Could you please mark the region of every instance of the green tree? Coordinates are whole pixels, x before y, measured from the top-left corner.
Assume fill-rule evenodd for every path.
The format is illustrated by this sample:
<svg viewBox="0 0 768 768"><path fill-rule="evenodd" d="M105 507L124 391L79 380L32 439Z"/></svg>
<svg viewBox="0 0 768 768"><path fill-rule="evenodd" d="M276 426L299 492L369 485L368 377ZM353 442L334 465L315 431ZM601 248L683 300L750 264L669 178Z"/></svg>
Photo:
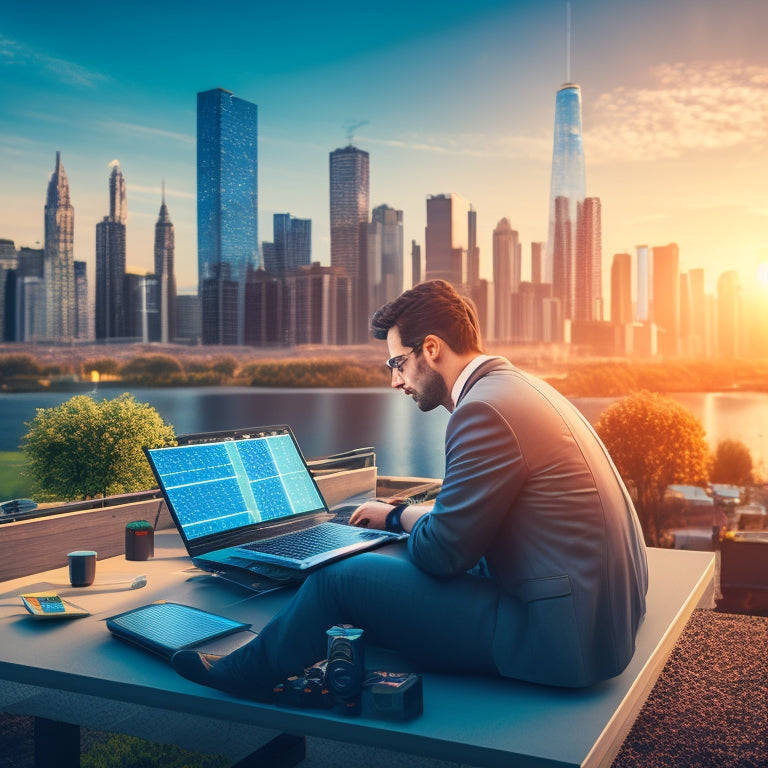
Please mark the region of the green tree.
<svg viewBox="0 0 768 768"><path fill-rule="evenodd" d="M175 440L174 428L165 423L155 409L147 404L137 402L131 394L125 393L113 399L97 401L87 395L77 395L56 408L38 409L22 442L22 447L35 488L35 497L41 500L70 500L90 498L144 490L154 487L155 481L142 450L142 446L157 447L172 444Z"/></svg>
<svg viewBox="0 0 768 768"><path fill-rule="evenodd" d="M749 449L742 441L728 439L719 442L712 460L710 475L710 481L714 483L732 484L742 486L750 486L753 481L753 463Z"/></svg>
<svg viewBox="0 0 768 768"><path fill-rule="evenodd" d="M646 391L641 391L620 400L605 410L596 423L596 430L606 446L619 472L632 494L647 543L653 546L658 545L664 522L664 497L667 487L672 484L704 485L707 481L709 455L703 427L693 414L671 398Z"/></svg>

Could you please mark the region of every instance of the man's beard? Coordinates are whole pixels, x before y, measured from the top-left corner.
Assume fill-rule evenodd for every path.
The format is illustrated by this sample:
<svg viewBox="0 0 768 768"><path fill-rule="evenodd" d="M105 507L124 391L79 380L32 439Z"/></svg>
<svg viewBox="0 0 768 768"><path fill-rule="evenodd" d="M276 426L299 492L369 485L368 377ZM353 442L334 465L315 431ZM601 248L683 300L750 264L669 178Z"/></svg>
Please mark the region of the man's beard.
<svg viewBox="0 0 768 768"><path fill-rule="evenodd" d="M413 393L413 398L421 411L428 412L441 405L446 405L448 401L448 391L443 377L433 369L426 364L420 356L416 361L419 367L420 379L418 389Z"/></svg>

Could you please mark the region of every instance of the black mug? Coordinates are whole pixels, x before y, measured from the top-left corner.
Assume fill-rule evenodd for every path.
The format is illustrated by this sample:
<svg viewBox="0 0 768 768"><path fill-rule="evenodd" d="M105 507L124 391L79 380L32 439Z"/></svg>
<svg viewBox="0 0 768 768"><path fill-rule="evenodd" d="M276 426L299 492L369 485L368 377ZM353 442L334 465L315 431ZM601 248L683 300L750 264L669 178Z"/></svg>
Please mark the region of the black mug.
<svg viewBox="0 0 768 768"><path fill-rule="evenodd" d="M154 556L154 530L151 524L143 520L126 523L125 533L125 559L131 561L141 561L146 560Z"/></svg>
<svg viewBox="0 0 768 768"><path fill-rule="evenodd" d="M74 587L83 587L90 586L94 581L95 577L97 552L89 550L73 551L68 554L70 583Z"/></svg>

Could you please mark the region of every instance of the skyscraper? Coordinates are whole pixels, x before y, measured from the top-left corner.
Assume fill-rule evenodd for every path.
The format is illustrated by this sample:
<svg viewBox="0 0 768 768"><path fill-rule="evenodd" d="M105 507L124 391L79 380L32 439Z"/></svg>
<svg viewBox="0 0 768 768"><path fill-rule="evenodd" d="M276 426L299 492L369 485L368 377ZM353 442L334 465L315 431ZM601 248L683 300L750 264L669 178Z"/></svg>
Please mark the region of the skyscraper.
<svg viewBox="0 0 768 768"><path fill-rule="evenodd" d="M299 219L288 213L283 214L275 213L273 217L273 251L270 258L274 261L270 266L266 264L266 254L264 254L265 266L270 274L281 276L302 266L309 266L311 262L311 219Z"/></svg>
<svg viewBox="0 0 768 768"><path fill-rule="evenodd" d="M531 282L536 285L540 284L544 282L542 276L542 262L543 242L531 242Z"/></svg>
<svg viewBox="0 0 768 768"><path fill-rule="evenodd" d="M563 198L568 201L567 210L560 210L561 222L567 219L569 230L577 220L577 204L582 202L586 195L586 185L581 120L581 91L578 85L571 83L565 83L559 89L556 96L553 151L551 175L549 229L545 270L545 282L553 282L554 261L557 238L556 228L557 198Z"/></svg>
<svg viewBox="0 0 768 768"><path fill-rule="evenodd" d="M45 296L45 326L44 337L53 340L68 340L74 338L76 326L75 278L74 269L74 209L71 204L69 182L60 158L61 153L57 151L55 168L48 184L44 217L44 244L43 277Z"/></svg>
<svg viewBox="0 0 768 768"><path fill-rule="evenodd" d="M403 292L404 274L403 212L386 205L381 205L373 209L371 226L377 233L375 240L378 245L378 252L374 254L376 277L374 284L374 289L377 306L397 298Z"/></svg>
<svg viewBox="0 0 768 768"><path fill-rule="evenodd" d="M110 205L109 215L96 225L96 240L95 335L97 340L119 338L127 335L125 297L126 251L126 229L127 207L125 181L119 164L117 160L110 163L109 192Z"/></svg>
<svg viewBox="0 0 768 768"><path fill-rule="evenodd" d="M590 322L603 320L601 239L601 200L596 197L588 197L578 206L577 219L577 232L574 265L574 279L575 287L573 320Z"/></svg>
<svg viewBox="0 0 768 768"><path fill-rule="evenodd" d="M646 245L636 245L637 263L637 297L636 316L638 321L643 322L648 322L652 317L651 311L652 301L652 263L649 259L649 247Z"/></svg>
<svg viewBox="0 0 768 768"><path fill-rule="evenodd" d="M630 253L618 253L613 255L613 261L611 269L611 323L614 325L625 326L633 323L631 284L631 269L632 259Z"/></svg>
<svg viewBox="0 0 768 768"><path fill-rule="evenodd" d="M204 344L242 344L244 339L245 293L248 270L260 267L258 244L258 193L257 106L234 96L231 92L219 88L197 93L197 174L199 291L202 305L202 340Z"/></svg>
<svg viewBox="0 0 768 768"><path fill-rule="evenodd" d="M367 226L369 218L370 162L368 153L351 145L335 150L329 154L331 253L331 266L343 270L352 282L353 304L351 311L353 340L364 341L368 338L368 287L369 277L367 273ZM344 344L344 339L340 337L339 342Z"/></svg>
<svg viewBox="0 0 768 768"><path fill-rule="evenodd" d="M661 355L676 356L679 352L680 308L680 291L679 248L674 242L666 246L652 247L653 261L653 321L659 328L660 337L658 348Z"/></svg>
<svg viewBox="0 0 768 768"><path fill-rule="evenodd" d="M470 292L474 299L474 293L480 284L480 250L477 244L477 213L470 204L470 209L468 213L468 231L467 254L467 281L470 288Z"/></svg>
<svg viewBox="0 0 768 768"><path fill-rule="evenodd" d="M551 282L553 289L553 298L559 301L561 309L561 318L566 319L573 318L574 294L575 285L574 278L573 243L574 229L570 215L570 200L564 196L558 196L555 201L554 227L552 231L552 277L546 282Z"/></svg>
<svg viewBox="0 0 768 768"><path fill-rule="evenodd" d="M427 196L427 223L425 233L425 252L426 270L425 279L445 279L460 291L467 281L467 260L469 236L468 232L470 207L468 202L456 193Z"/></svg>
<svg viewBox="0 0 768 768"><path fill-rule="evenodd" d="M285 311L288 315L287 328L288 332L287 341L291 344L307 344L330 345L338 343L336 339L348 339L354 332L347 309L351 304L353 283L342 269L315 264L295 270L285 277Z"/></svg>
<svg viewBox="0 0 768 768"><path fill-rule="evenodd" d="M510 222L507 218L503 218L497 225L493 233L493 273L494 295L494 338L499 341L510 341L512 337L513 322L512 305L512 295L519 292L521 273L521 249L517 230L512 229Z"/></svg>
<svg viewBox="0 0 768 768"><path fill-rule="evenodd" d="M80 340L87 340L91 339L91 320L92 318L88 296L87 265L85 261L74 261L74 268L75 289L76 307L76 316L75 337Z"/></svg>
<svg viewBox="0 0 768 768"><path fill-rule="evenodd" d="M18 255L18 262L14 292L15 307L13 320L14 330L13 341L36 341L45 338L46 318L44 271L45 249L33 249L21 246Z"/></svg>
<svg viewBox="0 0 768 768"><path fill-rule="evenodd" d="M15 328L11 313L15 310L14 290L16 282L16 273L18 262L18 254L16 250L14 241L7 239L0 239L0 340L9 341L14 340L13 332Z"/></svg>
<svg viewBox="0 0 768 768"><path fill-rule="evenodd" d="M154 255L154 273L159 285L159 342L166 343L174 340L176 336L176 284L174 267L175 253L175 243L174 226L170 219L168 210L165 200L165 188L163 183L162 200L158 219L155 226Z"/></svg>
<svg viewBox="0 0 768 768"><path fill-rule="evenodd" d="M411 285L414 286L422 281L422 270L421 247L415 240L411 240Z"/></svg>

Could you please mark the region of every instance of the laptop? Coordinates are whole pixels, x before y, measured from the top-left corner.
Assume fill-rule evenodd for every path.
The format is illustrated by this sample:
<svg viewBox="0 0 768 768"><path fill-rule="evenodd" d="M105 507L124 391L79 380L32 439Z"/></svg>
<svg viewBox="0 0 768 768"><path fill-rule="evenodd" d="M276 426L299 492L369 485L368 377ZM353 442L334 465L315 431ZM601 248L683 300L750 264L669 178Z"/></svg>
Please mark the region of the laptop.
<svg viewBox="0 0 768 768"><path fill-rule="evenodd" d="M233 571L243 571L280 580L303 574L330 562L401 539L408 535L351 526L340 521L329 509L312 475L289 425L274 426L178 437L178 446L143 449L190 557L200 569L220 574Z"/></svg>

